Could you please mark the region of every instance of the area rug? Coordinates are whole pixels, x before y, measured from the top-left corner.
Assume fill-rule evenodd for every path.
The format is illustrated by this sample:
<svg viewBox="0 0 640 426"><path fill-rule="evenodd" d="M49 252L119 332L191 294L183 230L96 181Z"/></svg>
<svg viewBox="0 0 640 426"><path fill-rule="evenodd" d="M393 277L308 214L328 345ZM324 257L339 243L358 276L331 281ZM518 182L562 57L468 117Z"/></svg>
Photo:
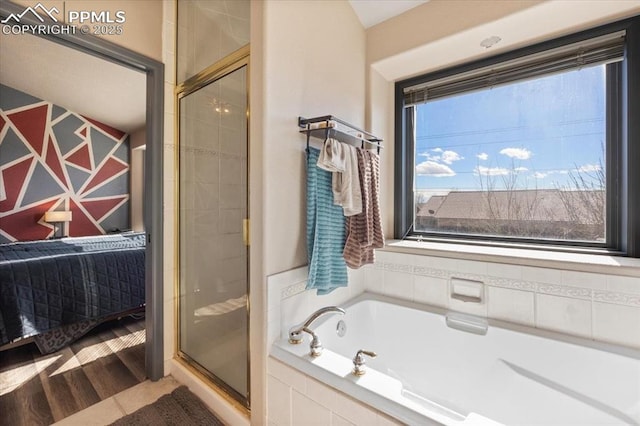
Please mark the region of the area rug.
<svg viewBox="0 0 640 426"><path fill-rule="evenodd" d="M183 426L191 425L214 426L224 426L224 423L213 414L209 410L202 401L184 386L180 386L171 393L160 397L157 401L138 410L131 414L124 417L113 423L111 426Z"/></svg>

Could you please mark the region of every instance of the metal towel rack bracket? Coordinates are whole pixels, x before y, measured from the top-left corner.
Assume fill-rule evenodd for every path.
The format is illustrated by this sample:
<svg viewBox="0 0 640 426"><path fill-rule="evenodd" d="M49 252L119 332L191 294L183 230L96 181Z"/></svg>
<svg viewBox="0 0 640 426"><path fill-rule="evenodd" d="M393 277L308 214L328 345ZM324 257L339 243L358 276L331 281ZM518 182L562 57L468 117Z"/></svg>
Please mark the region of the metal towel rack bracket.
<svg viewBox="0 0 640 426"><path fill-rule="evenodd" d="M329 115L310 118L298 117L298 124L301 133L307 134L307 151L309 148L310 137L314 137L326 140L333 131L341 142L352 144L359 144L364 149L365 144L372 145L377 149L379 155L383 140L377 137L372 134L334 116Z"/></svg>

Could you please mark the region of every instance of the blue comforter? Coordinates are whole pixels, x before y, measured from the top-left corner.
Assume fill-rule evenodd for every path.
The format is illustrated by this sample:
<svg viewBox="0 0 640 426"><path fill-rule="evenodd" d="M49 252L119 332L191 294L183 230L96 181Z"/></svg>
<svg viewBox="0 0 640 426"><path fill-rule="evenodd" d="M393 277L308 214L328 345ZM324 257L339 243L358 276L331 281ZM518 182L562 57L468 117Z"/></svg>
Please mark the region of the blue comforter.
<svg viewBox="0 0 640 426"><path fill-rule="evenodd" d="M0 345L25 337L32 336L83 320L103 318L142 306L145 301L145 234L132 233L106 236L17 243L0 245Z"/></svg>

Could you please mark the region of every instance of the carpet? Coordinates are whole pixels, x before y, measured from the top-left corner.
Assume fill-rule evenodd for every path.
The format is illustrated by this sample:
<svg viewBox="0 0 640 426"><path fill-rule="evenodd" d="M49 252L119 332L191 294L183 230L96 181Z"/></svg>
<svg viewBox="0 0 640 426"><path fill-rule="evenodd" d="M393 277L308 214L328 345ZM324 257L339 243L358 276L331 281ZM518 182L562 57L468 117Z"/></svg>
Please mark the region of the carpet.
<svg viewBox="0 0 640 426"><path fill-rule="evenodd" d="M188 390L187 386L180 386L171 393L160 397L157 401L138 410L131 414L124 417L113 423L111 426L185 426L189 425L216 426L224 426L224 423L215 416L198 397Z"/></svg>

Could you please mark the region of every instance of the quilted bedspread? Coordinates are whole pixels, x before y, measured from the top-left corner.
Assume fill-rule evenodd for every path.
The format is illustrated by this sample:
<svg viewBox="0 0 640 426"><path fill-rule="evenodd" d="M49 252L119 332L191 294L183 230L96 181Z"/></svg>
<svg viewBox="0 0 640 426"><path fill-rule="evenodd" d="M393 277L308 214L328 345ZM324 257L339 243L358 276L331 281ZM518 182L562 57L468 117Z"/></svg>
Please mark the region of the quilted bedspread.
<svg viewBox="0 0 640 426"><path fill-rule="evenodd" d="M133 233L84 238L68 238L57 240L5 244L0 246L0 346L21 338L28 337L88 319L99 319L142 306L145 301L145 235Z"/></svg>

